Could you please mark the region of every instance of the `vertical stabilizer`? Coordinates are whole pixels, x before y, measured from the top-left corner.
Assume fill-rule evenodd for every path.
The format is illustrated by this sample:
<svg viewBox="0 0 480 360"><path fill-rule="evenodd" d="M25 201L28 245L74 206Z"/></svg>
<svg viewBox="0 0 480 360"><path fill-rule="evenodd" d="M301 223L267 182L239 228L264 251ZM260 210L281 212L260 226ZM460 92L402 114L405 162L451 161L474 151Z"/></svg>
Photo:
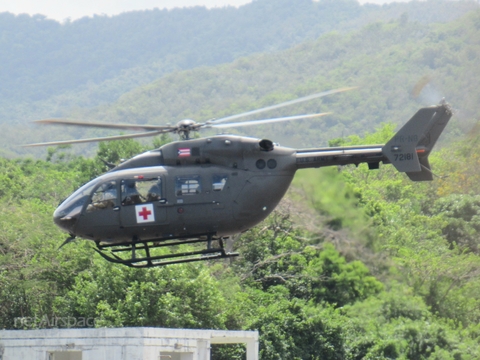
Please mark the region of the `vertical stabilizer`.
<svg viewBox="0 0 480 360"><path fill-rule="evenodd" d="M441 103L440 105L423 108L418 111L395 135L382 149L383 153L399 172L405 172L414 181L421 181L432 180L432 175L428 160L428 156L452 115L451 107L445 103Z"/></svg>

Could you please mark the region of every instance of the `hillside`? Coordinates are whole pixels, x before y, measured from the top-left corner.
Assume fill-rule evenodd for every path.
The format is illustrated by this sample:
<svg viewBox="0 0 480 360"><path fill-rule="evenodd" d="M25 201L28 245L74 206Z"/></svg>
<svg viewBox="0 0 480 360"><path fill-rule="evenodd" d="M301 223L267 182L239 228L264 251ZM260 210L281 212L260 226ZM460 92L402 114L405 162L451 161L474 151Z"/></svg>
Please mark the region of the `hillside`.
<svg viewBox="0 0 480 360"><path fill-rule="evenodd" d="M447 0L389 4L384 6L369 5L361 6L354 0L324 0L314 2L310 0L258 0L237 9L232 7L207 10L201 7L182 9L142 11L126 13L113 17L95 16L61 24L40 16L14 15L7 13L0 14L0 49L0 123L20 123L33 118L68 114L72 107L90 107L116 100L120 95L142 84L146 84L174 71L231 62L235 59L255 53L272 52L288 48L331 31L349 32L381 19L385 21L402 18L421 23L448 22L478 7L477 2L465 0L452 2Z"/></svg>
<svg viewBox="0 0 480 360"><path fill-rule="evenodd" d="M419 107L439 102L443 96L455 107L456 115L445 137L453 139L468 132L479 115L476 76L479 72L480 40L479 11L475 11L456 21L447 24L425 25L400 19L392 22L378 22L348 34L331 33L288 50L242 58L231 63L212 67L206 67L173 73L123 95L115 103L91 109L78 109L70 113L73 118L118 122L159 124L174 123L186 117L201 121L246 111L324 90L346 86L360 86L357 90L266 114L271 116L330 111L333 115L314 121L299 121L295 123L243 128L234 132L269 138L288 146L326 146L331 139L371 131L386 122L401 124L407 121ZM93 135L92 131L39 127L30 129L35 132L31 141L44 141ZM411 92L419 80L427 76L431 81L417 98Z"/></svg>

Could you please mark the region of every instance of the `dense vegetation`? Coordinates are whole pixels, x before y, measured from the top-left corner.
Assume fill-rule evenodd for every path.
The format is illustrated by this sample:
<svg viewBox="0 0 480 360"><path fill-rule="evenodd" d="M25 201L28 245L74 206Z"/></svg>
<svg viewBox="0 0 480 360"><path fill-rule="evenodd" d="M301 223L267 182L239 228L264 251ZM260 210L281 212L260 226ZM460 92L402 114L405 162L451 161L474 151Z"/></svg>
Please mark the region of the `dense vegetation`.
<svg viewBox="0 0 480 360"><path fill-rule="evenodd" d="M478 242L480 207L478 192L478 135L468 141L445 148L431 156L435 172L443 177L430 183L413 183L387 165L374 172L362 167L300 171L287 198L268 220L235 240L234 246L242 256L230 262L185 264L146 270L138 270L108 263L93 252L87 241L79 240L58 251L64 236L52 225L51 214L58 202L80 184L104 170L100 158L114 161L140 151L143 146L133 141L101 144L94 159L72 156L69 149L50 150L47 160L1 160L4 171L0 177L0 329L49 327L45 321L56 317L95 318L95 326L146 326L260 330L261 359L361 359L365 358L446 359L477 359L480 355L479 333L480 269ZM351 137L342 140L348 143L382 143L392 135L392 126L387 126L365 138ZM243 349L236 347L216 347L213 359L243 359ZM20 317L36 320L21 323Z"/></svg>

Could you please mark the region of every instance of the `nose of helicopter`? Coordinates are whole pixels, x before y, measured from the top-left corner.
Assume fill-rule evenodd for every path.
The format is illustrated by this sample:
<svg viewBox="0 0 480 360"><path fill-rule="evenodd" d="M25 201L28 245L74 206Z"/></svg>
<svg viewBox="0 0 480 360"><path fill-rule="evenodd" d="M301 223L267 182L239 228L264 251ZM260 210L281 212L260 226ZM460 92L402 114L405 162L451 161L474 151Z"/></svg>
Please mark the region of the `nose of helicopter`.
<svg viewBox="0 0 480 360"><path fill-rule="evenodd" d="M65 211L59 207L55 211L53 215L53 219L55 224L60 228L65 231L71 234L74 234L74 229L80 214L81 207L76 212L77 208L65 215Z"/></svg>

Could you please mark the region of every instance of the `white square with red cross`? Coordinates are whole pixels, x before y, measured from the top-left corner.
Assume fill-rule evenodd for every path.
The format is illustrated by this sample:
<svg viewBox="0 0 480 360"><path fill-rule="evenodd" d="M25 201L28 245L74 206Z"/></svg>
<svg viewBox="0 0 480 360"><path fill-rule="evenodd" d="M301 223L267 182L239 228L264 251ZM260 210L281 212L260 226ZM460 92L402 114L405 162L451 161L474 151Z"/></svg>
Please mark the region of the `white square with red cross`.
<svg viewBox="0 0 480 360"><path fill-rule="evenodd" d="M153 204L143 204L135 206L137 223L141 223L154 222L155 220L154 209Z"/></svg>

